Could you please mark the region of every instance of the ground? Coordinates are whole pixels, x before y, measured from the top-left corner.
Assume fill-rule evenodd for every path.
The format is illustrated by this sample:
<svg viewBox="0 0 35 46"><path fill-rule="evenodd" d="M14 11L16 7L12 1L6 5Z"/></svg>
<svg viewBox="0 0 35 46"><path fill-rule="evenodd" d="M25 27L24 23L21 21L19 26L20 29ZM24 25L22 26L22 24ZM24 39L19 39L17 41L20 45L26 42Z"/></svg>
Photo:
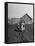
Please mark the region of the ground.
<svg viewBox="0 0 35 46"><path fill-rule="evenodd" d="M32 41L33 43L33 27L31 23L31 25L27 24L25 26L25 31L21 34L23 34L23 36L21 35L19 36L19 34L20 32L14 30L17 29L16 24L10 25L9 23L8 25L8 41L9 43L20 42L20 40L22 40L20 37L22 36L23 39L26 43L27 41L30 42Z"/></svg>

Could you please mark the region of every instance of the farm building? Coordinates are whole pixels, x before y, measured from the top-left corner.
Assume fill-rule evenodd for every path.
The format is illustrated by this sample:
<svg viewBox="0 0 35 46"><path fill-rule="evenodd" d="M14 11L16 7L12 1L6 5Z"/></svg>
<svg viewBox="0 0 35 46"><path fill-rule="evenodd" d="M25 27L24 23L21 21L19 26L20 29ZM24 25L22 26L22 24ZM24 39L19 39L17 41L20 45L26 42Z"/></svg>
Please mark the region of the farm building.
<svg viewBox="0 0 35 46"><path fill-rule="evenodd" d="M30 25L28 26L32 25L32 18L27 14L26 14L20 18L20 22L22 26L21 28L24 30L25 29L25 25Z"/></svg>

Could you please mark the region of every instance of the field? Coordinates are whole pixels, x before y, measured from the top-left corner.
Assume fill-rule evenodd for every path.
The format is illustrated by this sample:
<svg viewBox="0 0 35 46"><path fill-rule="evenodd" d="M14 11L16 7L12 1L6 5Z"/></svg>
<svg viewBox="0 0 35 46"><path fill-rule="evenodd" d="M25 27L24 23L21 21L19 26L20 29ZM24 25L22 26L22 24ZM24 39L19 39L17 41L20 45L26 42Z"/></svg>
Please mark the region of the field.
<svg viewBox="0 0 35 46"><path fill-rule="evenodd" d="M27 24L26 23L24 32L21 33L21 32L14 30L17 29L18 30L16 26L16 24L10 25L9 23L8 25L8 43L21 42L19 41L24 42L33 42L33 24ZM21 35L22 33L23 35L24 36ZM21 38L22 36L23 40Z"/></svg>

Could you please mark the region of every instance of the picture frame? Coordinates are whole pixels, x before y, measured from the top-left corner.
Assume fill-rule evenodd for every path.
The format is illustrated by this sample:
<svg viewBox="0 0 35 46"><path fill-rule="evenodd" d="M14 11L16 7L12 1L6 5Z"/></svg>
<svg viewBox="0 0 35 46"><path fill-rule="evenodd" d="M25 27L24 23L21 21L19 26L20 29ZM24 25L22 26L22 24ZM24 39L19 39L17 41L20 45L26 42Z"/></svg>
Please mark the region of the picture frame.
<svg viewBox="0 0 35 46"><path fill-rule="evenodd" d="M7 44L12 44L12 43L30 43L30 42L34 42L34 3L22 3L22 2L5 2L5 43L7 43ZM8 15L12 13L8 13L8 10L10 10L10 9L8 9L8 7L9 5L8 4L10 4L11 5L11 4L18 4L19 6L22 5L23 8L23 5L30 5L31 6L32 5L33 8L32 8L33 10L32 10L33 14L32 15L33 15L33 29L32 30L33 30L33 35L32 36L33 36L33 40L32 41L16 42L13 41L13 42L11 42L12 41L11 39L12 39L12 36L11 35L12 33L10 33L10 36L8 35L10 31L8 32ZM14 9L14 7L16 7L16 6L14 6L12 5L13 6L13 9ZM11 39L9 39L10 37L11 36ZM15 16L16 17L17 16L18 17L18 15ZM23 37L20 35L21 37L20 38ZM16 8L17 10L18 8ZM20 39L18 41L20 41ZM10 7L12 8L11 6ZM11 18L12 16L11 17L9 16ZM21 4L19 5L19 4ZM16 13L14 15L15 15ZM22 22L22 20L21 21ZM17 7L18 7L18 6ZM14 11L14 10L13 10ZM21 11L21 10L20 11ZM18 14L18 13L17 13ZM20 14L19 15L20 15ZM27 15L27 14L26 14ZM16 22L16 21L15 21ZM19 24L18 24L19 25ZM18 26L19 27L19 26ZM27 27L28 28L28 27ZM14 28L13 28L14 29ZM20 31L21 32L21 31ZM18 36L19 37L19 36ZM16 38L15 39L16 39ZM25 39L25 38L24 38ZM14 39L13 40L14 40Z"/></svg>

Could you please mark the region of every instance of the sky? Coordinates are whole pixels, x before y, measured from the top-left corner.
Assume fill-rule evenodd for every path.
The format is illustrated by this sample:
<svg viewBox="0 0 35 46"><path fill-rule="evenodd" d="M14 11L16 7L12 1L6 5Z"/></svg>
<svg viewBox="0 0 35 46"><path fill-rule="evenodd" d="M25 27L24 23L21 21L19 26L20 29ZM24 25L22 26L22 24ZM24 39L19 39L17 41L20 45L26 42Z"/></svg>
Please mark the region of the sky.
<svg viewBox="0 0 35 46"><path fill-rule="evenodd" d="M16 4L8 3L8 19L15 18L19 18L23 16L27 13L32 19L33 17L33 5L21 4Z"/></svg>

